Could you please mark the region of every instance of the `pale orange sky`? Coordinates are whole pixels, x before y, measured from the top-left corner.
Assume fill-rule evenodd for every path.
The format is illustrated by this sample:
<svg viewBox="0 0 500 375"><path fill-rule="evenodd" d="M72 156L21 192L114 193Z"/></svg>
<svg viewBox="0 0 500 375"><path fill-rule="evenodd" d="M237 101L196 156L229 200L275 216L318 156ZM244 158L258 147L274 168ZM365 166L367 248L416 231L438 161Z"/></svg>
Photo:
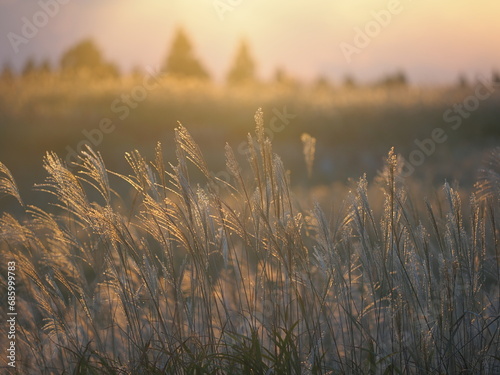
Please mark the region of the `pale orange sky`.
<svg viewBox="0 0 500 375"><path fill-rule="evenodd" d="M307 79L323 74L337 81L347 73L364 80L370 80L400 69L406 71L411 81L425 83L454 81L460 72L472 79L477 74L489 75L493 69L500 69L500 1L442 0L392 0L387 1L347 0L328 1L316 0L222 0L218 2L211 0L91 0L87 1L65 0L67 4L59 4L57 14L50 16L47 25L39 28L37 35L19 46L16 54L8 38L9 31L22 36L23 16L30 20L41 10L39 3L19 0L0 0L0 59L20 66L27 57L58 59L62 52L80 39L92 36L104 51L107 58L116 62L126 71L134 65L158 67L166 55L175 28L181 24L191 37L197 55L217 79L222 79L228 68L239 40L244 37L248 40L258 65L259 76L269 78L276 66L284 66L291 74ZM400 11L370 39L370 44L347 61L339 45L347 42L354 46L355 28L364 29L374 18L373 13L387 10L391 1L395 3ZM215 8L217 3L236 4L220 18ZM59 0L40 0L45 4Z"/></svg>

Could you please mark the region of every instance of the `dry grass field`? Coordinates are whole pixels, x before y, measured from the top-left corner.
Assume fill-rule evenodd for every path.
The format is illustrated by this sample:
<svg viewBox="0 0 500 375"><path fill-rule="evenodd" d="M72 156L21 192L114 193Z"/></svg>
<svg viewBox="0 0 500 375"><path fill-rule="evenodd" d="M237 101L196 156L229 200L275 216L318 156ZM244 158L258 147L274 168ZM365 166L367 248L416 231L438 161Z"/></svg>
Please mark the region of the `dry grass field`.
<svg viewBox="0 0 500 375"><path fill-rule="evenodd" d="M0 177L0 250L3 259L16 262L17 368L20 373L127 374L500 374L500 277L499 250L500 222L500 151L492 146L498 143L498 95L490 97L457 131L446 130L449 137L411 176L404 172L416 140L430 137L434 128L443 126L443 112L474 92L474 88L411 89L262 87L223 89L198 83L182 84L161 80L142 102L130 102L127 117L121 99L143 83L139 80L103 83L96 87L57 82L48 79L42 91L35 85L15 83L0 88L2 127ZM99 139L95 130L102 129L100 143L82 147L79 155L68 159L67 146L75 149L84 137L83 128ZM2 299L8 299L7 261L2 266Z"/></svg>

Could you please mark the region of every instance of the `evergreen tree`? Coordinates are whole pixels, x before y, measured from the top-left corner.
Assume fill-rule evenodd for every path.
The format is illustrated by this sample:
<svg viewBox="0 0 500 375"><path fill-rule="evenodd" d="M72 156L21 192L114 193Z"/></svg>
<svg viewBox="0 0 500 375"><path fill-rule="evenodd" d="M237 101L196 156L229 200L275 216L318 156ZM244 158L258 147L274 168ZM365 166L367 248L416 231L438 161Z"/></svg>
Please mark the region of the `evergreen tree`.
<svg viewBox="0 0 500 375"><path fill-rule="evenodd" d="M245 40L241 41L241 42L231 69L229 71L227 78L228 83L233 84L238 84L252 82L256 82L255 71L255 63L249 52L249 48Z"/></svg>
<svg viewBox="0 0 500 375"><path fill-rule="evenodd" d="M92 40L88 39L79 43L64 53L61 59L61 68L66 71L71 70L88 69L93 70L99 67L102 63L102 58L100 50L97 47Z"/></svg>
<svg viewBox="0 0 500 375"><path fill-rule="evenodd" d="M60 64L61 68L64 73L75 74L84 72L94 78L115 77L119 76L118 69L114 64L104 61L101 52L92 40L86 39L71 48L63 54Z"/></svg>
<svg viewBox="0 0 500 375"><path fill-rule="evenodd" d="M194 55L192 45L188 37L183 29L178 29L173 41L169 54L165 62L162 70L166 73L178 78L187 78L208 79L209 75L198 59Z"/></svg>

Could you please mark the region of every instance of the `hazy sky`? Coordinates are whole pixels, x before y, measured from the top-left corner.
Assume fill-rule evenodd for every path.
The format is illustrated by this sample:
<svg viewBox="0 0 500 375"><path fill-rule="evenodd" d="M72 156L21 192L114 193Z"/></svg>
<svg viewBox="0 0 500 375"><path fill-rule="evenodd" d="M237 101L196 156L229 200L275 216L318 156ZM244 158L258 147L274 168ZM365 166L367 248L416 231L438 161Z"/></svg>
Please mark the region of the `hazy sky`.
<svg viewBox="0 0 500 375"><path fill-rule="evenodd" d="M37 1L15 0L0 0L0 62L10 61L18 69L30 55L38 60L48 58L55 63L66 49L85 37L93 37L108 59L117 63L125 71L136 65L158 67L166 55L175 29L181 24L191 37L197 55L216 78L221 79L227 71L239 40L243 37L247 39L258 65L259 76L269 78L277 66L281 66L294 75L311 80L320 73L337 81L349 73L362 80L370 80L403 68L413 83L453 82L461 72L471 79L478 74L489 75L493 69L500 70L500 0L391 0L387 1L349 0L119 0L43 0ZM25 38L22 30L27 20L35 23L36 35ZM17 54L8 38L14 38L14 34L25 39L21 44L17 38ZM358 29L370 33L367 40L355 40ZM42 4L51 4L50 15L44 17ZM340 47L341 43L351 53L348 60ZM226 11L219 15L215 7L225 5Z"/></svg>

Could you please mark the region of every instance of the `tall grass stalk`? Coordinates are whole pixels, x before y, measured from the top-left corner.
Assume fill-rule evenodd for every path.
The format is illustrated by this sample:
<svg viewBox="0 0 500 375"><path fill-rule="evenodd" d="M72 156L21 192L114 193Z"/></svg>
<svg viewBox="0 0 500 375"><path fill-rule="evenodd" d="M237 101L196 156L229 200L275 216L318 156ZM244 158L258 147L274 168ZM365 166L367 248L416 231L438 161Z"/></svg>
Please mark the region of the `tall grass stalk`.
<svg viewBox="0 0 500 375"><path fill-rule="evenodd" d="M125 176L108 171L99 153L89 149L83 153L75 173L54 154L48 153L43 162L49 178L37 188L55 196L55 206L47 209L24 204L8 169L0 163L0 192L15 197L23 207L24 215L17 218L5 211L0 218L0 248L3 258L17 261L18 369L20 373L157 374L386 374L485 374L500 373L499 199L495 169L484 170L466 213L458 191L445 183L439 203L447 207L441 212L434 204L408 194L396 153L389 152L386 166L375 182L384 190L383 211L371 208L366 177L361 177L345 199L343 210L328 218L318 203L309 207L293 195L288 173L264 132L262 111L256 112L256 135L248 135L248 157L242 166L229 145L225 151L227 168L233 176L231 184L212 175L198 146L184 127L178 126L175 138L177 161L167 165L159 144L153 162L148 162L137 150L126 155L132 174ZM131 204L115 193L110 183L117 176L127 182L136 194ZM7 285L3 269L1 284Z"/></svg>

